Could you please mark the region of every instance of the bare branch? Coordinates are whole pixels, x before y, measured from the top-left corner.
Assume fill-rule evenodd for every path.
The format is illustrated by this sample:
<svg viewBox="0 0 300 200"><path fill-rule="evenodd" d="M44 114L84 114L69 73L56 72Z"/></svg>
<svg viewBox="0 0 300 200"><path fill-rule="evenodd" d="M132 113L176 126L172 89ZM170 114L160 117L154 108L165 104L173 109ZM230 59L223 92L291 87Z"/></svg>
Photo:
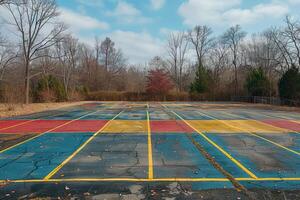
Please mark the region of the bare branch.
<svg viewBox="0 0 300 200"><path fill-rule="evenodd" d="M212 31L209 27L205 26L196 26L193 30L189 31L188 37L194 48L197 55L198 65L203 66L204 57L212 47L212 46L214 39L211 37Z"/></svg>
<svg viewBox="0 0 300 200"><path fill-rule="evenodd" d="M25 77L26 99L27 104L29 100L29 81L31 77L30 74L30 66L32 61L39 58L38 54L42 51L53 46L60 41L61 35L65 30L65 28L62 24L57 21L58 12L57 7L55 0L21 0L17 3L5 5L14 20L9 24L13 24L16 28L16 30L19 34L20 41L22 50L25 68Z"/></svg>
<svg viewBox="0 0 300 200"><path fill-rule="evenodd" d="M169 55L168 64L169 62L169 71L171 71L171 76L173 80L176 84L178 90L182 92L183 86L183 79L184 69L186 62L186 56L187 52L188 42L186 34L183 32L181 33L173 33L169 35L167 46L167 51Z"/></svg>

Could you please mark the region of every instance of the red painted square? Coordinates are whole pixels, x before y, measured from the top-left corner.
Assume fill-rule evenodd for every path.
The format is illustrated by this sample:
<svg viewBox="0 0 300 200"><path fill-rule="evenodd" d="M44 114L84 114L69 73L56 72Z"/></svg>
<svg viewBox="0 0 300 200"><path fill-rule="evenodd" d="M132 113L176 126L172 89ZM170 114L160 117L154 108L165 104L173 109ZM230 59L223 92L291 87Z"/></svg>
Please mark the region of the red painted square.
<svg viewBox="0 0 300 200"><path fill-rule="evenodd" d="M76 120L66 125L54 130L53 132L96 132L104 126L108 121L106 120Z"/></svg>
<svg viewBox="0 0 300 200"><path fill-rule="evenodd" d="M162 120L158 121L150 121L151 128L151 132L186 132L190 133L193 132L193 129L191 128L183 122L182 121L170 120Z"/></svg>
<svg viewBox="0 0 300 200"><path fill-rule="evenodd" d="M264 122L271 125L282 128L287 129L294 131L300 131L300 124L298 124L298 123L286 120L265 120L262 122Z"/></svg>
<svg viewBox="0 0 300 200"><path fill-rule="evenodd" d="M65 123L71 121L69 120L37 120L24 124L14 127L6 129L0 132L11 133L41 133L46 132Z"/></svg>
<svg viewBox="0 0 300 200"><path fill-rule="evenodd" d="M0 130L3 129L5 129L12 126L16 126L16 125L24 123L28 121L31 121L29 120L0 120Z"/></svg>

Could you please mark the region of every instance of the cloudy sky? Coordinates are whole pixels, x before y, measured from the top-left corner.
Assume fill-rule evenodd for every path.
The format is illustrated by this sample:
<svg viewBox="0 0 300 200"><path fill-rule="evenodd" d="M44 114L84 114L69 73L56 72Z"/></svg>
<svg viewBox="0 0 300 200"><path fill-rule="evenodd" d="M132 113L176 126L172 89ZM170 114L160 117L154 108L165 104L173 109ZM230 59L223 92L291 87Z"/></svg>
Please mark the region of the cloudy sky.
<svg viewBox="0 0 300 200"><path fill-rule="evenodd" d="M219 34L231 25L240 24L246 32L250 34L254 32L261 31L268 27L281 25L285 15L289 15L300 18L297 16L300 8L300 0L58 0L58 4L61 12L61 20L65 22L69 27L71 32L82 41L87 43L92 44L95 36L102 38L109 36L115 41L117 46L122 49L130 63L144 63L154 56L163 53L163 49L166 36L170 31L186 30L198 24L203 25L207 25L213 28L215 34Z"/></svg>

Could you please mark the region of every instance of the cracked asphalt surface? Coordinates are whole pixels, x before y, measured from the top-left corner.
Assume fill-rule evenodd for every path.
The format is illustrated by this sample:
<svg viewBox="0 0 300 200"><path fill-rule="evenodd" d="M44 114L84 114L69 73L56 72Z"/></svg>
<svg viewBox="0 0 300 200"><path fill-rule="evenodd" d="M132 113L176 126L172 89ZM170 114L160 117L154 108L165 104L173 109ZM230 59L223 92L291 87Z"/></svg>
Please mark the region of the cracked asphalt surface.
<svg viewBox="0 0 300 200"><path fill-rule="evenodd" d="M0 119L0 199L150 199L300 199L300 114L295 112L279 111L260 108L247 109L244 105L232 104L188 102L184 103L106 102L95 102L73 107L4 119Z"/></svg>

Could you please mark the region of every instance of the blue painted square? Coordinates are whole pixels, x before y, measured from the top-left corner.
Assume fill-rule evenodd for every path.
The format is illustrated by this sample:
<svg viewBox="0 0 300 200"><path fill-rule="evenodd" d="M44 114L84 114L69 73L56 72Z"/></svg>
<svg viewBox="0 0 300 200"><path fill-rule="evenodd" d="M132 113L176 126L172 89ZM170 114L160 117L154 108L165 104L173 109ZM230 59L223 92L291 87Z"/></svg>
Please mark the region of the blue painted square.
<svg viewBox="0 0 300 200"><path fill-rule="evenodd" d="M112 133L108 134L102 133L96 137L87 145L61 169L55 174L54 178L148 178L148 150L147 137L146 135L132 134L123 134L119 133L115 134Z"/></svg>
<svg viewBox="0 0 300 200"><path fill-rule="evenodd" d="M251 177L239 167L227 157L220 151L206 140L199 134L198 133L194 133L192 136L206 151L207 152L214 158L216 162L222 166L222 168L232 175L234 178L241 177L246 178ZM217 142L219 141L215 142L219 145L221 145ZM222 148L223 148L222 144L221 147Z"/></svg>
<svg viewBox="0 0 300 200"><path fill-rule="evenodd" d="M146 110L142 110L144 111L126 111L121 113L116 119L117 120L146 120L147 118Z"/></svg>
<svg viewBox="0 0 300 200"><path fill-rule="evenodd" d="M287 178L292 177L300 177L300 156L283 149L263 140L253 136L249 134L243 133L245 134L207 134L208 137L218 144L225 150L252 172L257 176L261 178L267 178L272 177L276 178L285 177Z"/></svg>
<svg viewBox="0 0 300 200"><path fill-rule="evenodd" d="M92 133L48 133L41 136L30 141L0 154L0 180L29 179L42 179L69 156L78 148L90 137L91 137Z"/></svg>
<svg viewBox="0 0 300 200"><path fill-rule="evenodd" d="M187 136L183 132L182 134L178 133L174 134L169 133L165 134L153 134L152 137L153 154L154 170L154 177L157 178L215 178L224 178L224 176L216 169L210 163L199 151L193 144Z"/></svg>

